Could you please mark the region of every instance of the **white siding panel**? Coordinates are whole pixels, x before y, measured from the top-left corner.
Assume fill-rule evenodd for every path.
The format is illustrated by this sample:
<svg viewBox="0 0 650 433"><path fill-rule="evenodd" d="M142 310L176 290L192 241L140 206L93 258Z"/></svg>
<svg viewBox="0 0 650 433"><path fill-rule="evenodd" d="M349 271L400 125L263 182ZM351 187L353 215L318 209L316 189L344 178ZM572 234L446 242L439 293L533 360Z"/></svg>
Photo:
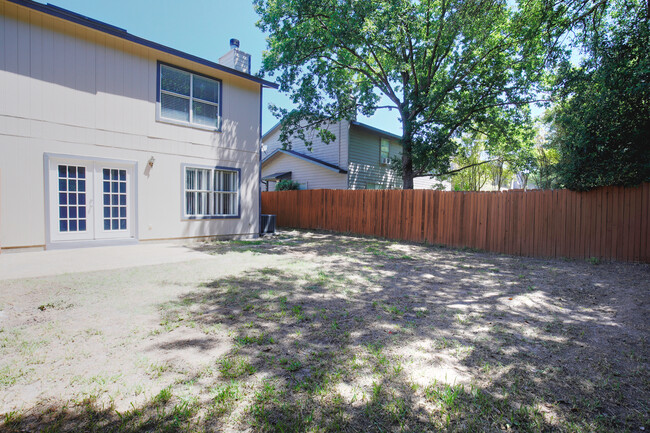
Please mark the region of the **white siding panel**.
<svg viewBox="0 0 650 433"><path fill-rule="evenodd" d="M138 227L140 240L215 235L254 234L258 228L259 196L259 85L168 54L145 48L4 2L0 2L0 163L0 244L5 248L45 244L43 157L45 153L134 161L138 162ZM222 133L156 121L157 67L158 60L221 79L223 84L222 114L224 127ZM241 218L220 220L181 220L182 164L231 167L241 169ZM151 155L156 159L154 167L143 175Z"/></svg>
<svg viewBox="0 0 650 433"><path fill-rule="evenodd" d="M337 173L317 165L289 155L283 154L274 157L269 161L265 162L262 168L262 177L280 172L292 172L292 180L300 183L302 189L346 189L346 174ZM270 186L269 190L275 189Z"/></svg>
<svg viewBox="0 0 650 433"><path fill-rule="evenodd" d="M63 24L55 21L54 26L54 30L51 34L52 41L52 45L51 49L53 54L53 78L50 88L50 93L45 100L49 102L48 107L48 119L57 124L63 124L66 119L66 114L68 107L68 102L66 101L65 72L65 64L66 60L64 54L64 49L66 37L63 33ZM52 105L57 106L57 109L53 109Z"/></svg>
<svg viewBox="0 0 650 433"><path fill-rule="evenodd" d="M7 114L12 113L17 114L16 108L19 92L18 80L19 82L18 67L18 25L16 21L11 19L4 19L3 24L4 44L2 52L0 55L4 54L4 72L1 77L0 84L2 90L1 94L4 101L2 114ZM5 4L5 10L15 10L17 6Z"/></svg>
<svg viewBox="0 0 650 433"><path fill-rule="evenodd" d="M29 85L30 89L29 108L29 118L41 118L43 115L43 97L42 93L45 86L43 68L43 46L42 29L40 25L41 21L40 15L36 13L30 13L30 25L32 23L30 35L30 46L29 50L31 67Z"/></svg>
<svg viewBox="0 0 650 433"><path fill-rule="evenodd" d="M5 47L5 19L4 14L5 4L0 2L0 47ZM5 61L4 50L0 55L0 70L5 70Z"/></svg>
<svg viewBox="0 0 650 433"><path fill-rule="evenodd" d="M77 68L76 77L76 85L79 104L77 108L77 112L79 125L89 128L96 128L95 117L93 111L96 94L96 63L95 58L97 50L95 46L84 40L78 38L76 41L76 47L78 55L79 68Z"/></svg>
<svg viewBox="0 0 650 433"><path fill-rule="evenodd" d="M30 113L30 84L30 39L29 24L19 21L17 31L17 40L18 56L17 60L18 90L17 115L20 117L28 118Z"/></svg>
<svg viewBox="0 0 650 433"><path fill-rule="evenodd" d="M311 149L307 148L304 142L294 138L291 143L291 149L303 154L317 158L345 169L347 161L347 133L349 122L343 121L326 127L337 137L333 143L326 144L319 138L315 131L311 131L307 132L307 136L313 143ZM263 142L266 148L265 155L268 155L277 149L282 148L282 144L279 138L280 134L279 129L265 137Z"/></svg>
<svg viewBox="0 0 650 433"><path fill-rule="evenodd" d="M95 55L95 85L96 89L95 93L94 104L95 128L102 130L108 129L109 120L106 114L106 104L107 94L106 90L107 84L107 48L105 44L105 36L98 36L98 43L96 44Z"/></svg>

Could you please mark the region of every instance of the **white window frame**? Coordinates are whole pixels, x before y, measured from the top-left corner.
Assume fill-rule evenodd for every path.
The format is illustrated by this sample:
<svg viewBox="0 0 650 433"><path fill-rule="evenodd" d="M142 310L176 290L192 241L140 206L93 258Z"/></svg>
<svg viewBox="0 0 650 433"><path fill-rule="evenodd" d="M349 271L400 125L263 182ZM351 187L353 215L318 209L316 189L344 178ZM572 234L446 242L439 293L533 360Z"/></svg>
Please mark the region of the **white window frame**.
<svg viewBox="0 0 650 433"><path fill-rule="evenodd" d="M167 123L171 123L196 128L217 131L221 131L222 116L221 112L222 108L222 81L218 79L204 75L195 73L185 69L159 62L158 65L158 82L157 120ZM182 73L189 74L190 78L189 91L190 89L190 95L179 94L162 88L162 74L163 68L167 68L175 70ZM172 118L164 117L162 113L162 95L164 94L184 99L189 102L189 120L188 122ZM218 85L218 92L217 103L194 97L193 92L195 75L213 81ZM193 117L194 117L193 102L195 101L204 104L217 107L218 116L216 126L210 126L200 123L195 123Z"/></svg>
<svg viewBox="0 0 650 433"><path fill-rule="evenodd" d="M209 219L232 218L239 218L241 213L240 205L241 187L241 170L236 168L218 166L214 167L188 164L182 164L182 219ZM223 178L224 173L235 174L234 187L235 191L217 190L216 187L219 184L223 185ZM205 198L201 202L201 210L197 209L195 213L189 213L188 204L188 194L192 194L194 206L198 208L199 202L199 195ZM199 172L208 173L207 182L204 182L205 187L197 188L197 182L198 176L195 174ZM223 203L224 197L230 197L230 206L233 211L229 213L217 212L224 207ZM188 187L188 173L192 171L195 173L193 189ZM221 176L221 182L215 182L216 176Z"/></svg>
<svg viewBox="0 0 650 433"><path fill-rule="evenodd" d="M380 140L380 163L386 165L390 164L390 142L388 139L382 138ZM384 152L381 150L385 142L387 146L387 151L384 157Z"/></svg>
<svg viewBox="0 0 650 433"><path fill-rule="evenodd" d="M62 154L44 153L44 172L45 188L46 248L63 248L96 245L124 244L137 242L138 237L137 220L137 161L130 161ZM59 206L58 165L85 167L86 171L86 231L69 231L61 232L59 226ZM103 168L126 170L126 229L110 230L103 230L103 213L102 172Z"/></svg>

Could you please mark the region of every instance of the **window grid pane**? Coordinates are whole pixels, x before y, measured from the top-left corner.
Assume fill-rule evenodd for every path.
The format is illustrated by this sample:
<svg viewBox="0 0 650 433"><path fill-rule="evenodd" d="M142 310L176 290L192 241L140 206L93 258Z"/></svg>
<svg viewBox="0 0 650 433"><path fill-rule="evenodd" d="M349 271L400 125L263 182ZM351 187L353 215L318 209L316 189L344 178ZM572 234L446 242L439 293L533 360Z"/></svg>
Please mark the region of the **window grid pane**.
<svg viewBox="0 0 650 433"><path fill-rule="evenodd" d="M382 160L383 162L384 159L389 157L389 151L390 145L388 140L382 139L381 140L381 147L380 151Z"/></svg>
<svg viewBox="0 0 650 433"><path fill-rule="evenodd" d="M107 231L122 231L127 229L127 178L125 169L116 169L102 168L102 175L103 207L103 228Z"/></svg>
<svg viewBox="0 0 650 433"><path fill-rule="evenodd" d="M59 223L59 232L86 232L87 222L85 181L86 183L85 167L81 166L70 166L61 164L57 166L58 171Z"/></svg>

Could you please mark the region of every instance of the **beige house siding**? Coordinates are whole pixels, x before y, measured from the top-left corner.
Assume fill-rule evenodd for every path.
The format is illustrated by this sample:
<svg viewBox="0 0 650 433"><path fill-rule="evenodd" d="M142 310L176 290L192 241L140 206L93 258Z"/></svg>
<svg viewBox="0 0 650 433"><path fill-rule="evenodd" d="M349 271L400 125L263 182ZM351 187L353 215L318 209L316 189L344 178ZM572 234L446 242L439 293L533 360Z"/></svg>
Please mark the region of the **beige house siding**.
<svg viewBox="0 0 650 433"><path fill-rule="evenodd" d="M275 173L291 171L293 180L301 184L301 189L345 189L347 184L346 174L337 172L286 154L278 154L265 163L262 172L262 176L270 175ZM269 191L275 191L275 182L269 182Z"/></svg>
<svg viewBox="0 0 650 433"><path fill-rule="evenodd" d="M46 194L43 164L44 154L49 153L137 162L137 215L138 239L145 240L221 235L248 235L258 233L259 195L259 136L260 84L178 57L0 0L0 221L0 245L4 248L46 245L45 198ZM158 60L222 80L222 132L217 132L156 121L157 69ZM241 170L241 217L233 219L185 220L181 218L182 164L233 167ZM155 166L147 171L147 162L153 155Z"/></svg>
<svg viewBox="0 0 650 433"><path fill-rule="evenodd" d="M349 122L345 121L339 123L328 125L327 129L333 133L336 137L336 141L326 144L322 141L315 132L308 132L307 137L313 142L311 150L306 147L304 142L296 139L292 141L291 149L298 152L321 160L345 169L348 161L348 131L350 127ZM264 150L263 157L270 155L275 149L282 149L282 144L279 139L280 133L280 128L276 127L263 137L263 142Z"/></svg>

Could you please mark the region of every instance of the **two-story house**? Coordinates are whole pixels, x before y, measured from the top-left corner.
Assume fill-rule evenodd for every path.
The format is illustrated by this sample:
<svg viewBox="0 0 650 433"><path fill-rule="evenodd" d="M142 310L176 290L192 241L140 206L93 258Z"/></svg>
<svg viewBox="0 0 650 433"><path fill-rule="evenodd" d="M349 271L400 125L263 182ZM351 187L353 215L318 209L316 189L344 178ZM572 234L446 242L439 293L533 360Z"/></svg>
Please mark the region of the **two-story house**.
<svg viewBox="0 0 650 433"><path fill-rule="evenodd" d="M274 190L275 183L282 179L290 179L299 183L302 189L388 189L401 188L402 178L390 168L392 158L400 156L402 149L399 136L356 121L339 121L326 127L337 137L334 142L325 144L315 132L306 135L313 142L310 149L300 140L292 140L290 148L284 149L279 137L281 126L279 122L263 136L262 186L263 190ZM440 183L428 177L419 177L414 180L414 187L420 189L429 188Z"/></svg>
<svg viewBox="0 0 650 433"><path fill-rule="evenodd" d="M250 74L250 56L238 50L238 41L232 40L231 50L216 63L133 35L124 30L54 6L26 0L0 0L0 247L4 252L11 249L75 247L173 239L200 239L218 236L253 236L259 233L259 194L262 88L278 86Z"/></svg>

